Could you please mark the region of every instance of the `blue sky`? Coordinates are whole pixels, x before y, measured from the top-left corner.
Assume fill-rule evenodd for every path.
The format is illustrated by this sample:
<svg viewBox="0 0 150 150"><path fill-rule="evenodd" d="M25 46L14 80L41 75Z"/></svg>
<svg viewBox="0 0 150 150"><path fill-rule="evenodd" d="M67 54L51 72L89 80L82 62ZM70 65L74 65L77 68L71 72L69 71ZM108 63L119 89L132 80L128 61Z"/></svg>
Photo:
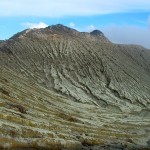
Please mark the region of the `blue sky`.
<svg viewBox="0 0 150 150"><path fill-rule="evenodd" d="M78 0L74 1L68 0L41 0L43 1L37 0L0 0L0 39L8 39L14 34L27 28L42 28L54 24L63 24L70 27L74 28L80 31L85 31L89 32L95 29L99 29L113 42L117 43L134 44L138 44L150 49L150 0L107 0L103 1L97 0Z"/></svg>

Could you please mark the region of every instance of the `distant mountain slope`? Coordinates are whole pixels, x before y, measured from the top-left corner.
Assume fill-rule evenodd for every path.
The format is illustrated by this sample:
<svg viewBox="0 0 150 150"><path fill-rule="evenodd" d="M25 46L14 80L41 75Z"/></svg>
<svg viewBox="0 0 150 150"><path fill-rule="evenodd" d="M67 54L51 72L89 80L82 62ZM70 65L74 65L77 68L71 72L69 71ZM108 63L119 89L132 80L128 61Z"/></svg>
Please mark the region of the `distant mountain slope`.
<svg viewBox="0 0 150 150"><path fill-rule="evenodd" d="M95 145L111 143L111 141L123 142L127 143L129 139L132 146L136 144L146 145L150 137L148 129L150 125L149 115L150 109L150 51L140 46L132 45L123 45L111 43L100 30L96 30L90 33L80 32L59 24L42 29L28 29L16 34L11 38L0 45L0 67L1 71L0 78L0 104L2 112L1 133L5 136L13 137L9 131L15 131L16 143L21 141L27 145L35 140L36 145L39 141L34 139L34 134L29 137L26 135L30 140L30 142L25 141L25 137L23 137L23 131L31 130L38 133L40 138L43 136L46 138L51 137L50 141L44 141L52 144L53 140L59 145L65 139L67 147L69 142L75 148L77 145L77 149L86 146ZM15 124L21 121L25 121L18 124L23 124L26 126L17 125L19 132L17 133ZM104 130L107 132L96 134L96 130ZM26 121L31 118L32 127ZM83 139L89 140L87 145L83 143ZM59 129L50 128L56 124ZM121 137L118 141L118 136L122 131ZM135 137L132 131L133 129L137 135ZM43 127L40 119L44 122ZM140 126L141 133L137 128ZM91 136L85 138L86 134ZM10 127L6 121L10 122ZM19 136L20 140L16 141ZM105 135L100 137L100 134ZM56 132L61 135L57 135ZM81 136L78 138L75 136ZM84 124L86 124L84 129Z"/></svg>

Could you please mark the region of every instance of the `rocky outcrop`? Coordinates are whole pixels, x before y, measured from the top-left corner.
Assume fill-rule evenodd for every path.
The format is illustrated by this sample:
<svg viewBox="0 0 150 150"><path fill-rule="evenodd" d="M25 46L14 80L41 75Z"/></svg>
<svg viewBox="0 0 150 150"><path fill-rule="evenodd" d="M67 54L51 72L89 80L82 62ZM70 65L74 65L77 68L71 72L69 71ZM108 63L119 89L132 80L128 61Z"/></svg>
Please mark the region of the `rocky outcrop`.
<svg viewBox="0 0 150 150"><path fill-rule="evenodd" d="M147 142L150 138L149 127L150 93L150 51L142 47L133 45L121 45L111 43L104 35L101 31L96 30L90 33L84 33L58 24L42 29L28 29L15 35L0 46L0 67L1 71L0 78L0 98L1 118L2 118L0 131L2 135L1 137L3 141L1 147L5 148L10 147L28 147L32 145L34 149L38 147L45 148L49 148L53 146L58 149L61 147L71 149L77 149L85 147L94 146L110 145L115 142L130 145L129 147L142 146L148 146ZM14 139L11 145L12 138Z"/></svg>
<svg viewBox="0 0 150 150"><path fill-rule="evenodd" d="M2 46L2 45L5 41L4 40L0 40L0 46Z"/></svg>

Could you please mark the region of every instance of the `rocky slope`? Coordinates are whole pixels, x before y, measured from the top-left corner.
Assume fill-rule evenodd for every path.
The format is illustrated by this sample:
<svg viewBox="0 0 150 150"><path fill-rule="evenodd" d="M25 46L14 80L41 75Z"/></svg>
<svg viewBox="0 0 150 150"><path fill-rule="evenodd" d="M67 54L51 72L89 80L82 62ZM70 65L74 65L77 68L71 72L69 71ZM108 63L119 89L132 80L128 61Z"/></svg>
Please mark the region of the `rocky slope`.
<svg viewBox="0 0 150 150"><path fill-rule="evenodd" d="M62 25L55 25L42 29L28 29L17 34L8 40L0 43L0 109L0 134L0 145L1 149L7 148L14 149L69 149L105 149L111 148L114 149L148 148L150 145L150 112L150 51L142 47L134 45L125 45L113 44L105 37L103 33L97 30L90 33L80 32Z"/></svg>

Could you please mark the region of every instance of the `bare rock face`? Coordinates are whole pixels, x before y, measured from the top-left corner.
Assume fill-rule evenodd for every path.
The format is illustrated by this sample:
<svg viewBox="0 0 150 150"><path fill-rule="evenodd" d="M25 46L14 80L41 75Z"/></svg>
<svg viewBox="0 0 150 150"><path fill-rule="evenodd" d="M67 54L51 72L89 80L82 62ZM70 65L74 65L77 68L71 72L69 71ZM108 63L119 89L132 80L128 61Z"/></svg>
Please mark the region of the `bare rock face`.
<svg viewBox="0 0 150 150"><path fill-rule="evenodd" d="M129 149L137 147L143 148L149 146L148 142L150 138L150 133L149 129L150 125L149 115L150 109L150 51L142 47L134 45L121 45L111 43L100 30L95 30L91 33L81 32L59 24L42 29L28 29L17 34L0 45L0 67L1 71L0 78L0 96L1 120L0 132L2 133L0 147L5 148L16 148L20 147L24 148L29 147L34 148L63 149L83 149L99 147L104 146L108 147L113 145L117 146L120 143L124 144L120 148L125 147Z"/></svg>

